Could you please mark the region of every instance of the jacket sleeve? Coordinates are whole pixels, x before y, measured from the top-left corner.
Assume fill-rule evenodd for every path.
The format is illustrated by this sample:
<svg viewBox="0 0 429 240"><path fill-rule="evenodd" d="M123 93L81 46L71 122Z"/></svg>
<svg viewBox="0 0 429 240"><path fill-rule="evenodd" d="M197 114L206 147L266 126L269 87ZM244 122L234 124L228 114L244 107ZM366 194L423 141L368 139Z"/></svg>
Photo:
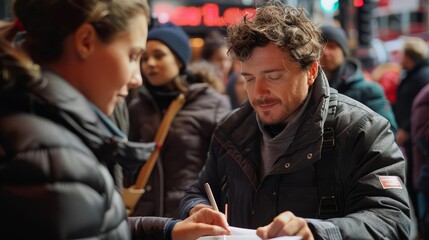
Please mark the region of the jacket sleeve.
<svg viewBox="0 0 429 240"><path fill-rule="evenodd" d="M166 239L164 235L164 230L166 225L172 220L171 218L153 217L129 217L128 219L130 230L132 235L132 239L142 239L147 240L152 239L156 240L157 239Z"/></svg>
<svg viewBox="0 0 429 240"><path fill-rule="evenodd" d="M333 226L325 223L329 222L338 227L344 239L408 239L410 228L410 215L408 194L404 184L405 176L405 161L395 141L392 133L386 120L377 115L364 116L355 124L351 124L336 136L346 135L339 139L346 139L346 141L336 141L336 148L340 150L335 153L337 171L341 187L344 194L339 197L338 202L339 206L343 211L343 217L333 218L320 222L314 221L309 223L313 226L313 232L319 235L319 239L330 239L329 234ZM357 134L350 136L350 132Z"/></svg>
<svg viewBox="0 0 429 240"><path fill-rule="evenodd" d="M412 109L412 120L411 118L412 126L412 132L411 136L413 137L413 142L416 146L421 151L422 155L424 151L429 152L429 114L427 114L429 110L429 84L428 87L422 90L422 95L419 94L415 99ZM429 159L428 158L426 163L429 163ZM415 152L416 156L418 154Z"/></svg>
<svg viewBox="0 0 429 240"><path fill-rule="evenodd" d="M412 128L411 133L413 152L413 156L412 160L413 164L413 187L419 190L424 190L428 193L429 188L423 188L419 187L419 184L425 184L429 185L426 178L426 183L421 182L420 178L424 176L429 178L428 172L429 168L425 168L423 164L429 164L429 115L426 113L429 109L429 84L427 87L423 88L415 98L413 102L412 108L411 121Z"/></svg>

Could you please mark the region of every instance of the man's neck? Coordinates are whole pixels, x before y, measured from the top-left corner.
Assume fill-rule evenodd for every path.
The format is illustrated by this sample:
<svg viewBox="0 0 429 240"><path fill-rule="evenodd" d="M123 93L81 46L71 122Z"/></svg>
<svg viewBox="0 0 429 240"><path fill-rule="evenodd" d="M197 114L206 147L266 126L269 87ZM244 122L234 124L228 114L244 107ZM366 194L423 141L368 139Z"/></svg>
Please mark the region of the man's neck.
<svg viewBox="0 0 429 240"><path fill-rule="evenodd" d="M281 124L269 125L264 125L264 128L269 135L273 138L283 131L287 125L287 123L279 123Z"/></svg>

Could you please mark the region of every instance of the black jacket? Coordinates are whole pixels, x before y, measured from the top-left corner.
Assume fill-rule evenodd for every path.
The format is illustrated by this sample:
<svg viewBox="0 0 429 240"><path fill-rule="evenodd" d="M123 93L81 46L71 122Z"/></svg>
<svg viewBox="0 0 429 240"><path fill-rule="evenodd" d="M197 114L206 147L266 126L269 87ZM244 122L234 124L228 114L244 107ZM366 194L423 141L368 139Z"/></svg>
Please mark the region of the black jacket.
<svg viewBox="0 0 429 240"><path fill-rule="evenodd" d="M260 163L261 159L260 148L261 133L256 120L256 114L248 102L229 116L214 132L208 158L197 182L193 184L181 203L181 217L187 216L191 208L200 203L209 205L203 185L207 181L211 186L218 206L222 212L228 202L228 223L232 226L254 228L268 224L279 214L288 210L300 217L306 218L316 239L393 239L408 239L410 224L408 196L404 184L405 162L399 149L394 140L388 121L362 104L346 96L339 94L336 114L334 122L335 142L334 150L335 162L335 194L339 210L335 218L329 218L325 220L318 219L318 187L315 164L320 160L324 122L327 116L331 90L324 74L320 73L314 84L310 101L300 122L293 143L274 164L267 176L261 179L260 174ZM379 176L392 176L399 188L383 189Z"/></svg>
<svg viewBox="0 0 429 240"><path fill-rule="evenodd" d="M32 92L19 91L13 94L1 92L0 110L0 222L0 235L21 239L27 238L46 239L68 239L85 238L108 239L131 239L130 227L134 235L146 239L163 239L163 228L170 219L154 218L131 219L129 224L120 194L116 191L111 175L106 167L117 162L126 167L132 167L147 159L153 148L153 144L130 143L109 135L85 98L64 80L52 73L44 73L43 84Z"/></svg>
<svg viewBox="0 0 429 240"><path fill-rule="evenodd" d="M397 91L397 101L395 107L395 115L398 125L398 127L405 130L409 133L411 133L411 113L412 105L413 101L416 96L425 85L429 83L429 59L426 59L416 64L416 65L412 70L408 71L404 77L399 84Z"/></svg>

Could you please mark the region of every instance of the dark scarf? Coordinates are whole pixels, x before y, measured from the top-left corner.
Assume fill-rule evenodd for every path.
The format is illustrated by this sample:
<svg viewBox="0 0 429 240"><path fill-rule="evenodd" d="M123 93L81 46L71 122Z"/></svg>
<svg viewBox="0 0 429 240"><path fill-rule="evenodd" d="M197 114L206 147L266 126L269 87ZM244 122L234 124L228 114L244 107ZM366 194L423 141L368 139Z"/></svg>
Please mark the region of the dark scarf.
<svg viewBox="0 0 429 240"><path fill-rule="evenodd" d="M151 85L148 81L145 81L145 85L150 93L159 109L163 111L167 109L170 104L180 93L181 92L177 89L173 89L175 90L168 89L164 86L155 86Z"/></svg>

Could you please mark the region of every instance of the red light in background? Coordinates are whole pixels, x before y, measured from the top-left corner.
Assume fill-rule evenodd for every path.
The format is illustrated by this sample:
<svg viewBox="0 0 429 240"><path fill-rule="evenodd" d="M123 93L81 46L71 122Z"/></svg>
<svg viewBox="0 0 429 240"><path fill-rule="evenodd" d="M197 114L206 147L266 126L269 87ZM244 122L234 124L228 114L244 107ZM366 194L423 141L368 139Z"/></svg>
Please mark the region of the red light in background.
<svg viewBox="0 0 429 240"><path fill-rule="evenodd" d="M225 25L229 25L233 24L242 19L242 16L246 15L246 9L242 9L234 7L232 7L225 10L223 16L223 20Z"/></svg>
<svg viewBox="0 0 429 240"><path fill-rule="evenodd" d="M172 17L171 21L177 25L182 26L197 26L201 25L202 20L201 22L202 15L200 9L197 7L192 7L180 6L176 8L174 12L174 16Z"/></svg>
<svg viewBox="0 0 429 240"><path fill-rule="evenodd" d="M379 0L378 5L380 7L387 7L389 4L389 0Z"/></svg>
<svg viewBox="0 0 429 240"><path fill-rule="evenodd" d="M154 8L154 12L157 13L158 21L161 23L165 23L169 21L170 21L171 16L174 12L174 8L170 5L169 4L159 3L161 4L157 4Z"/></svg>
<svg viewBox="0 0 429 240"><path fill-rule="evenodd" d="M364 5L364 0L354 0L354 7L360 8L361 7Z"/></svg>
<svg viewBox="0 0 429 240"><path fill-rule="evenodd" d="M216 26L220 26L222 21L222 20L219 16L219 7L217 4L207 3L209 4L204 4L202 7L203 22L205 26L210 26L208 27Z"/></svg>
<svg viewBox="0 0 429 240"><path fill-rule="evenodd" d="M209 27L224 26L232 24L241 19L245 14L251 14L255 12L255 8L247 8L229 7L224 10L223 14L221 14L219 5L212 3L207 3L200 6L173 6L169 4L165 3L159 3L154 5L154 12L157 17L160 23L164 23L170 21L180 26L201 26L201 25Z"/></svg>

